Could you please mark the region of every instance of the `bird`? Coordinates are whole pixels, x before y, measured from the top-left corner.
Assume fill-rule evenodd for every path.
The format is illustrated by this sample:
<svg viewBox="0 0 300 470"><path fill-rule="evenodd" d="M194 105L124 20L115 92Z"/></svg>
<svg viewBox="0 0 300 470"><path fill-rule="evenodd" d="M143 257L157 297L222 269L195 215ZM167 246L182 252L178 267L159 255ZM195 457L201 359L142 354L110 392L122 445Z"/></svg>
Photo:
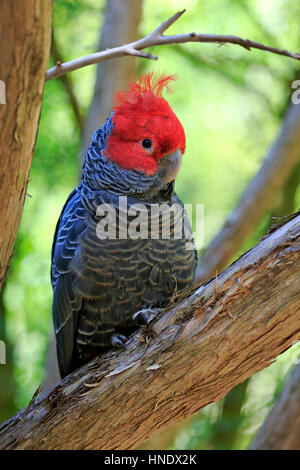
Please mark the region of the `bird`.
<svg viewBox="0 0 300 470"><path fill-rule="evenodd" d="M128 88L117 92L111 114L100 128L93 133L90 145L85 155L80 183L70 194L64 205L55 230L51 258L51 281L53 289L53 299L52 308L59 370L62 378L114 346L126 349L127 336L143 324L147 325L164 309L177 293L187 289L193 284L197 262L197 253L194 243L191 225L182 202L176 193L174 186L181 164L186 145L185 131L182 125L162 93L177 77L170 75L150 72L128 83Z"/></svg>

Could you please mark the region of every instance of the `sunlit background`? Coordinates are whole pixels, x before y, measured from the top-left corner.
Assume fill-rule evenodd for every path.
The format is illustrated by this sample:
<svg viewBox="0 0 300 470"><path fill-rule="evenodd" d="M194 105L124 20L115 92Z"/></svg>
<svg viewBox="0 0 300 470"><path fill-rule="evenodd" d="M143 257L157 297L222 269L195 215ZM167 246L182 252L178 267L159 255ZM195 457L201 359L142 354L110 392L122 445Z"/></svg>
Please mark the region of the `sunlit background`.
<svg viewBox="0 0 300 470"><path fill-rule="evenodd" d="M150 50L160 57L158 61L137 59L138 75L151 70L177 74L178 79L172 86L173 92L167 98L183 125L186 133L187 147L176 189L184 203L205 205L205 245L209 242L221 227L231 209L235 206L247 184L258 170L279 128L291 94L291 84L299 72L299 63L287 58L260 51L248 51L238 46L195 44L160 46ZM56 223L65 200L78 181L81 136L68 96L60 80L56 79L46 83L40 125L23 216L15 247L8 279L1 302L6 319L7 366L0 366L0 388L7 391L6 406L0 410L0 422L27 404L44 377L46 356L52 325L51 309L52 293L49 274L51 245ZM188 12L168 30L168 34L196 31L206 33L233 34L293 51L300 50L299 22L300 18L300 0L267 0L262 1L232 0L189 0L144 0L142 21L139 29L141 38L179 9L186 8ZM256 374L238 391L238 414L233 404L231 412L224 413L223 402L209 405L191 418L163 435L159 446L182 449L227 448L243 449L247 447L280 390L288 372L298 358L299 347L295 346L281 355L270 367ZM54 31L65 61L96 51L105 7L105 0L60 0L54 2ZM82 115L87 113L93 94L96 66L90 66L72 73L71 77ZM270 221L269 213L237 255L254 245L266 231ZM300 185L296 182L294 192L289 195L288 204L289 212L300 206ZM282 204L282 198L277 198L274 211Z"/></svg>

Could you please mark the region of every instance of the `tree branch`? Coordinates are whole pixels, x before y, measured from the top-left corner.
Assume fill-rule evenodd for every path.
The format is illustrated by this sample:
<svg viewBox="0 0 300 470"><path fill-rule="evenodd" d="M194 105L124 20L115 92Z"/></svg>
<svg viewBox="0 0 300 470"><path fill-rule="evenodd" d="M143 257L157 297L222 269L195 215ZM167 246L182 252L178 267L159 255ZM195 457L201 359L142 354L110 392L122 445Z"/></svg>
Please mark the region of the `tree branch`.
<svg viewBox="0 0 300 470"><path fill-rule="evenodd" d="M189 42L212 43L218 43L220 46L227 43L239 45L251 52L251 48L258 49L289 57L300 61L300 54L264 45L258 42L232 35L199 34L194 32L178 35L173 35L165 36L163 34L173 23L179 19L186 10L181 10L160 25L148 35L143 38L136 41L113 48L76 59L70 61L53 67L48 70L46 76L46 81L60 76L67 73L92 64L111 59L128 55L133 55L154 60L159 59L155 55L140 51L143 49L155 46Z"/></svg>
<svg viewBox="0 0 300 470"><path fill-rule="evenodd" d="M266 158L262 166L250 183L241 200L227 219L223 227L217 235L203 252L198 265L196 276L196 283L200 284L215 275L216 271L221 271L227 265L249 235L257 225L264 214L272 208L276 196L285 183L300 160L300 105L290 105L286 114L282 127L278 136L268 153Z"/></svg>
<svg viewBox="0 0 300 470"><path fill-rule="evenodd" d="M293 344L300 336L300 215L297 215L238 260L219 276L217 284L214 280L202 286L170 310L166 311L154 324L151 330L140 330L127 340L127 350L123 352L112 351L93 361L73 373L51 390L40 397L33 399L28 407L2 425L0 432L1 449L133 449L152 435L195 412L211 402L220 400L228 391L254 373L268 366L274 358Z"/></svg>

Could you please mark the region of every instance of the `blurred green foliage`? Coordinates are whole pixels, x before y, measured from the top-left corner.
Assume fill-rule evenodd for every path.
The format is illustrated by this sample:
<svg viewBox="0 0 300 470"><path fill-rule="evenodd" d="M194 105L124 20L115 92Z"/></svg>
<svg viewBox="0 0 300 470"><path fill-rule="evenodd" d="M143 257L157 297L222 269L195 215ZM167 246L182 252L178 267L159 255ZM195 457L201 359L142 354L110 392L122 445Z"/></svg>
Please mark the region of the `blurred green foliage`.
<svg viewBox="0 0 300 470"><path fill-rule="evenodd" d="M202 44L185 44L152 48L152 52L159 56L159 62L139 59L139 72L158 71L177 74L178 80L173 86L174 93L167 97L186 130L187 146L182 169L177 185L177 191L185 203L203 203L205 207L205 244L209 241L220 228L229 211L234 207L248 182L258 169L279 128L291 90L291 83L299 66L296 61L260 51L247 51L237 46L221 46ZM52 294L49 275L51 245L57 219L66 198L78 181L78 156L80 148L80 133L65 91L57 78L46 83L40 125L27 196L4 296L8 340L14 345L13 360L16 389L15 405L17 409L26 405L43 378L46 349L52 325L51 308ZM139 34L145 35L176 11L185 7L188 11L169 29L168 34L194 31L210 33L234 34L295 51L300 50L299 33L300 6L298 0L273 0L257 1L231 0L202 2L195 0L144 0L144 12ZM105 6L104 0L56 0L54 4L54 23L55 37L66 60L81 56L96 50ZM295 358L295 347L283 354L271 367L251 377L242 409L242 422L233 447L245 448L273 402ZM214 426L222 411L222 402L205 407L176 437L173 447L182 449L210 448ZM92 96L95 78L95 66L90 66L70 74L82 113L86 114ZM268 220L267 216L237 256L254 244L265 230ZM300 192L298 187L294 207L300 207Z"/></svg>

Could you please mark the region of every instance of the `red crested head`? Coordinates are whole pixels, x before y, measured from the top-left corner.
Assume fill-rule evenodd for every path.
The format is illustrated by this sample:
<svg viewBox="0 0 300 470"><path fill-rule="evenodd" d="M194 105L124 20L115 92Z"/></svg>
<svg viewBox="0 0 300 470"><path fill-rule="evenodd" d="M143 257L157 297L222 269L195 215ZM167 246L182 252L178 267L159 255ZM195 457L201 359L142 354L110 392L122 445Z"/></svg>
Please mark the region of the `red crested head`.
<svg viewBox="0 0 300 470"><path fill-rule="evenodd" d="M177 156L185 152L185 135L183 127L168 103L162 96L162 91L176 77L163 75L157 76L151 73L139 78L138 82L131 82L127 91L119 91L116 96L116 103L112 120L114 125L111 133L108 138L105 152L106 158L115 162L122 168L141 171L148 175L155 175L164 156L169 156L175 152Z"/></svg>

